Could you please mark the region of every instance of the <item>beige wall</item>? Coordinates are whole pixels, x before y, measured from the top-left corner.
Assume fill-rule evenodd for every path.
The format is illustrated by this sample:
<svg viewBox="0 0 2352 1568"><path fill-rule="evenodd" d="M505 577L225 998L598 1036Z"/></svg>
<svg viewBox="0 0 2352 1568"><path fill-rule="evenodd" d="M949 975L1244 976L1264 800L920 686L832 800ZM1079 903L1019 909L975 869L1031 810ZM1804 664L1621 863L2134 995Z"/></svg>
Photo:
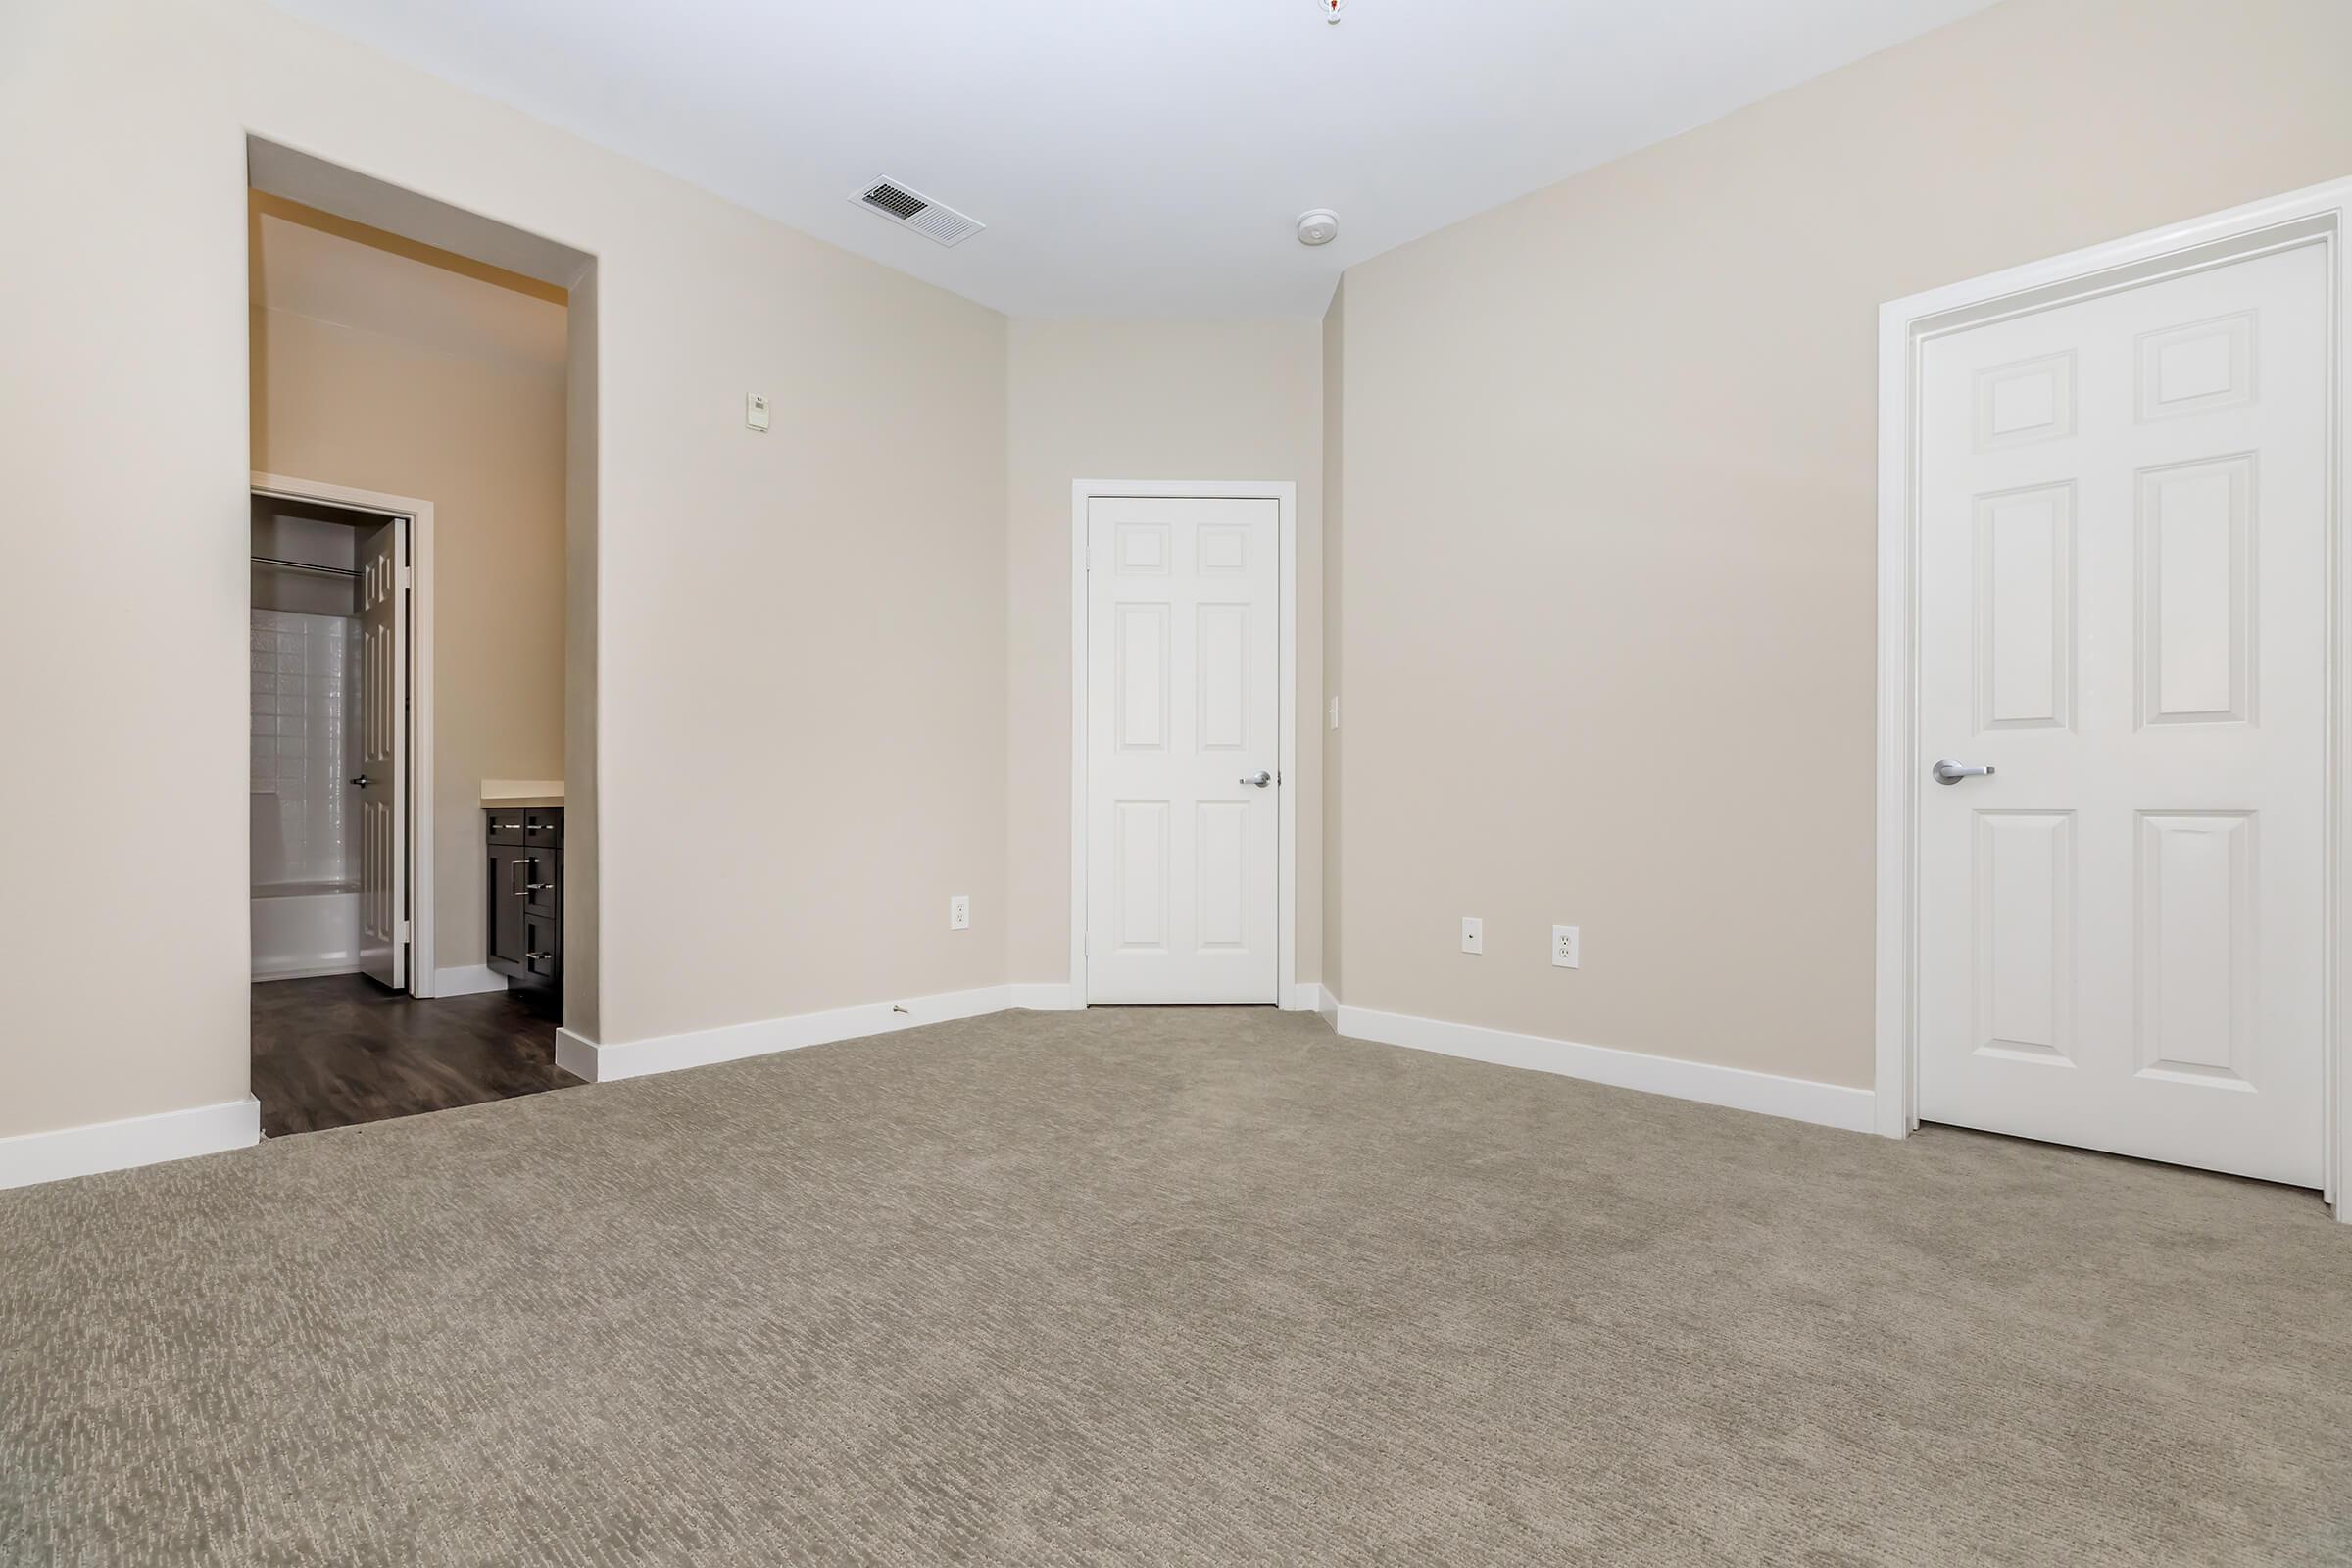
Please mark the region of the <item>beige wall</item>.
<svg viewBox="0 0 2352 1568"><path fill-rule="evenodd" d="M40 245L0 246L0 459L14 514L54 525L0 528L0 661L49 677L0 685L0 725L74 764L0 770L0 886L1 982L0 1136L228 1100L247 1089L244 795L246 129L596 256L569 318L595 365L566 394L597 425L570 445L565 777L602 835L572 866L573 917L602 915L601 962L573 971L572 1022L611 1042L979 985L1063 978L1067 944L1068 482L1075 476L1297 479L1301 581L1301 775L1317 767L1322 656L1346 678L1337 776L1300 778L1302 978L1320 975L1321 798L1331 796L1334 964L1348 1003L1850 1083L1869 1081L1874 310L1883 299L2352 171L2352 103L2333 79L2352 49L2352 9L2323 0L2022 0L1353 269L1330 323L1013 323L244 0L97 0L0 7L0 212L48 215ZM1346 544L1322 569L1326 363ZM1551 971L1544 939L1555 919L1586 927L1586 968ZM744 392L770 395L775 432L742 430ZM1458 956L1460 915L1487 919L1488 955ZM946 930L945 896L973 896L975 930Z"/></svg>
<svg viewBox="0 0 2352 1568"><path fill-rule="evenodd" d="M1003 946L945 928L949 893L1004 907L1005 765L1004 575L1004 321L995 314L838 250L246 0L91 0L0 11L0 212L43 215L42 244L0 246L0 296L41 306L0 313L0 459L12 514L50 525L0 528L0 658L53 676L0 686L0 726L74 765L0 769L0 984L11 1000L0 1047L0 1136L239 1099L248 1088L244 693L247 505L246 130L595 255L599 646L595 699L603 924L597 1032L609 1042L1001 981ZM771 396L774 433L742 428L745 391Z"/></svg>
<svg viewBox="0 0 2352 1568"><path fill-rule="evenodd" d="M178 68L171 32L116 39L101 7L0 7L0 207L13 237L0 253L0 469L9 486L0 537L0 667L52 677L0 681L0 731L74 765L0 768L0 984L10 1003L0 1029L0 1135L235 1100L247 1091L248 846L234 766L244 681L231 657L247 626L246 295L242 173L233 120L202 147L153 134L210 122L219 113L198 74ZM185 177L206 152L226 167L216 179ZM39 246L21 242L31 214L47 215ZM58 651L79 644L90 657L64 661Z"/></svg>
<svg viewBox="0 0 2352 1568"><path fill-rule="evenodd" d="M1337 587L1347 641L1340 912L1348 1004L1856 1085L1872 1081L1875 310L1883 300L2352 172L2352 8L2331 0L2018 0L1350 270L1345 299L1346 548ZM1551 923L1584 927L1584 968L1548 967ZM1486 956L1458 954L1458 920L1485 918Z"/></svg>
<svg viewBox="0 0 2352 1568"><path fill-rule="evenodd" d="M284 312L254 309L251 368L253 467L263 471L427 500L434 505L434 939L438 968L484 963L484 875L479 787L484 778L551 779L564 777L564 368L431 349L402 338Z"/></svg>
<svg viewBox="0 0 2352 1568"><path fill-rule="evenodd" d="M1298 485L1299 773L1297 816L1299 839L1298 977L1304 982L1321 973L1321 772L1316 721L1321 686L1321 487L1320 330L1315 320L1121 322L1019 320L1009 333L1007 631L1008 749L1007 974L1018 982L1062 982L1069 978L1072 481L1079 479L1178 480L1290 480Z"/></svg>
<svg viewBox="0 0 2352 1568"><path fill-rule="evenodd" d="M1323 704L1328 705L1344 691L1346 671L1344 641L1346 623L1338 597L1345 565L1346 285L1344 277L1321 322L1320 381L1323 405L1323 571L1320 585L1323 620ZM1345 909L1341 850L1345 820L1340 787L1345 774L1346 704L1342 702L1342 726L1331 728L1326 711L1316 712L1323 775L1320 794L1323 808L1322 953L1321 984L1332 997L1344 996Z"/></svg>
<svg viewBox="0 0 2352 1568"><path fill-rule="evenodd" d="M566 433L564 719L565 853L564 871L564 1025L588 1039L602 1040L601 888L601 812L597 677L601 592L598 568L598 476L600 462L597 326L601 301L593 267L571 283L566 312Z"/></svg>

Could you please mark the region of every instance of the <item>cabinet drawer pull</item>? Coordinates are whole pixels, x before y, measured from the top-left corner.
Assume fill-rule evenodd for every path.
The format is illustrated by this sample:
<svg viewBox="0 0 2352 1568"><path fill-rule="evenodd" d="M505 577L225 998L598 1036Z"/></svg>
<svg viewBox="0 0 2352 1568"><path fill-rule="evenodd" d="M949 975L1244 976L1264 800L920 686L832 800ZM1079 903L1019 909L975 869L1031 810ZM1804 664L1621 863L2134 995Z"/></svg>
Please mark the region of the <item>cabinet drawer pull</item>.
<svg viewBox="0 0 2352 1568"><path fill-rule="evenodd" d="M526 953L523 957L528 961L538 961L550 959L555 956L547 953Z"/></svg>

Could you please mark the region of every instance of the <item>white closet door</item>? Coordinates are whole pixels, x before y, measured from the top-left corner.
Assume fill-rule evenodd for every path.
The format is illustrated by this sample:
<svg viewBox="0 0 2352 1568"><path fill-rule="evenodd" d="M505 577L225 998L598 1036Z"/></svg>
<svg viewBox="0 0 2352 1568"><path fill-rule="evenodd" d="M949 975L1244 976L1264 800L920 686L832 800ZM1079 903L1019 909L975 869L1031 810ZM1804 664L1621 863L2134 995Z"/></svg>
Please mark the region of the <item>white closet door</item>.
<svg viewBox="0 0 2352 1568"><path fill-rule="evenodd" d="M1134 1003L1272 1003L1276 1001L1279 811L1279 506L1274 500L1097 499L1089 510L1088 781L1086 1001Z"/></svg>
<svg viewBox="0 0 2352 1568"><path fill-rule="evenodd" d="M2327 259L2312 245L1935 339L1923 349L1920 597L1920 1114L1925 1118L2313 1187L2323 1181L2323 846L2326 724ZM1994 770L1939 785L1929 774L1945 760Z"/></svg>
<svg viewBox="0 0 2352 1568"><path fill-rule="evenodd" d="M350 785L356 799L360 853L361 967L371 979L404 990L407 980L407 864L406 824L407 652L406 519L394 519L373 532L360 549L362 595L357 731L349 753L358 760Z"/></svg>

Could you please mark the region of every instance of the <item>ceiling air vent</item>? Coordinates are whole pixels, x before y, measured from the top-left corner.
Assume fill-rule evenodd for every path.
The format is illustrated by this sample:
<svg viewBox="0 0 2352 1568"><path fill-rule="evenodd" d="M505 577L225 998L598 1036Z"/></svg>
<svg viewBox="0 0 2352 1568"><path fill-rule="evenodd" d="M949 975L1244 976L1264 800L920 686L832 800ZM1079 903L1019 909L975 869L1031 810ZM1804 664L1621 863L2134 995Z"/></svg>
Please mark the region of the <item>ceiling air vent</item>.
<svg viewBox="0 0 2352 1568"><path fill-rule="evenodd" d="M982 230L986 226L968 216L932 200L893 180L880 179L862 187L852 200L944 246L953 246Z"/></svg>

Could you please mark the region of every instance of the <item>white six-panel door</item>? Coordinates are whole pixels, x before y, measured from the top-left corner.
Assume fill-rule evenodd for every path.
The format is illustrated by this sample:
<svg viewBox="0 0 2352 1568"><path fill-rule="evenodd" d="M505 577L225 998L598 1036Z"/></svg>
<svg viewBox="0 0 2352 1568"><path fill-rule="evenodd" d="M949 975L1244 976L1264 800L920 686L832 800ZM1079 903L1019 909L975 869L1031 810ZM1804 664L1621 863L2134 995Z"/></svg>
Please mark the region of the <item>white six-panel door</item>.
<svg viewBox="0 0 2352 1568"><path fill-rule="evenodd" d="M386 986L405 989L407 981L407 860L406 832L407 595L403 581L405 519L393 519L365 539L360 550L362 649L355 732L347 754L356 760L351 788L358 804L362 971Z"/></svg>
<svg viewBox="0 0 2352 1568"><path fill-rule="evenodd" d="M1272 1003L1277 1000L1280 633L1279 503L1269 499L1097 498L1088 502L1087 788L1085 1001L1102 1003Z"/></svg>
<svg viewBox="0 0 2352 1568"><path fill-rule="evenodd" d="M1923 1118L2315 1187L2323 1175L2323 853L2326 725L2327 255L2311 245L1930 340L1920 359L1918 1105ZM1943 760L1994 770L1939 786L1930 771Z"/></svg>

